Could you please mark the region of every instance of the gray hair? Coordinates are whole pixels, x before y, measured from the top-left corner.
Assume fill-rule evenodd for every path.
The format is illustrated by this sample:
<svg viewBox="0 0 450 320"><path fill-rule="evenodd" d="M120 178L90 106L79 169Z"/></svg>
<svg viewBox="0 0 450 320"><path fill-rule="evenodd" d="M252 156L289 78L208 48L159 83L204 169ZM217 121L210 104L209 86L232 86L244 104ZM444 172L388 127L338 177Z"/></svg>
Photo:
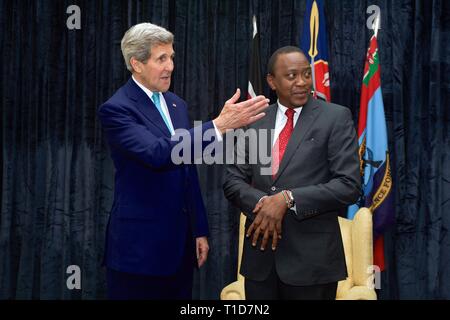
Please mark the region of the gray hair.
<svg viewBox="0 0 450 320"><path fill-rule="evenodd" d="M173 43L174 35L164 28L150 23L140 23L132 27L126 32L121 41L121 50L128 70L131 72L134 71L129 60L133 57L137 60L144 63L149 59L151 52L151 48L156 45Z"/></svg>

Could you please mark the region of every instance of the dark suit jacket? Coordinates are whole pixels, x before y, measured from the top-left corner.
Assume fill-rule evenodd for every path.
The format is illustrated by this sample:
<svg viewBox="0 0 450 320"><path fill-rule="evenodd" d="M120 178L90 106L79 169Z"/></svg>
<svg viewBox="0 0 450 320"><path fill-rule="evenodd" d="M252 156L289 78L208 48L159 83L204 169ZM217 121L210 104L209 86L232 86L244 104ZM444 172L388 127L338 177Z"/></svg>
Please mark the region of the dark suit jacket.
<svg viewBox="0 0 450 320"><path fill-rule="evenodd" d="M186 247L194 248L185 242L190 231L194 237L208 236L207 219L199 185L196 169L194 165L174 165L171 160L171 151L176 142L170 140L170 133L151 99L131 79L106 102L100 107L98 114L105 132L116 170L115 181L114 200L106 237L105 262L107 266L118 271L148 275L169 275L175 272L180 263ZM174 128L190 128L186 103L173 93L167 91L164 95ZM201 128L200 133L213 128L212 122L207 122ZM194 142L193 128L188 133Z"/></svg>
<svg viewBox="0 0 450 320"><path fill-rule="evenodd" d="M280 279L287 284L296 285L307 285L322 284L342 280L347 275L342 241L338 221L338 214L350 204L356 201L360 193L360 182L357 138L350 110L344 107L311 98L303 108L290 139L275 180L269 175L260 174L264 166L260 161L256 164L237 164L228 166L224 190L226 197L248 216L246 230L250 225L255 216L251 212L262 196L275 194L284 189L291 190L295 199L297 214L290 210L285 215L282 226L282 237L275 252L268 247L264 252L260 251L258 243L256 248L251 247L251 239L245 239L240 273L251 280L261 281L267 277L274 263ZM248 159L255 150L255 146L266 144L270 153L272 146L273 133L263 141L248 145L243 134L238 139L235 155L237 160ZM277 110L277 104L269 106L265 118L249 127L256 129L274 129Z"/></svg>

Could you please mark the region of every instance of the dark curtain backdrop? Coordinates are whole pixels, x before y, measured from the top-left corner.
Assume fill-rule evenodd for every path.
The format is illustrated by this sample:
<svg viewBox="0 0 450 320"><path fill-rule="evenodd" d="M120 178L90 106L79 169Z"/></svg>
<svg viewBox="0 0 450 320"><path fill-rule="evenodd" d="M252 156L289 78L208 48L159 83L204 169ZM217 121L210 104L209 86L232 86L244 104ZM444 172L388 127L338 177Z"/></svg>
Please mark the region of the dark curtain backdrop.
<svg viewBox="0 0 450 320"><path fill-rule="evenodd" d="M189 102L191 120L207 120L217 115L224 102L239 86L246 96L252 13L258 15L261 40L262 74L271 53L280 46L298 44L303 22L305 0L221 1L217 0L93 1L8 1L0 1L0 104L1 138L0 285L0 299L101 299L105 297L105 273L100 264L103 252L105 227L112 202L114 171L96 114L97 107L113 94L129 77L120 52L120 41L125 31L133 24L148 21L165 26L175 34L176 68L173 78L172 90ZM386 236L387 271L383 273L380 297L386 299L450 299L450 164L449 116L450 90L450 0L328 1L324 4L328 27L329 55L332 101L350 107L357 121L364 60L371 32L366 27L366 8L373 3L380 7L382 16L379 43L383 93L393 165L396 202L396 223ZM236 278L238 212L227 203L222 192L223 166L199 166L199 172L211 230L210 255L206 266L195 275L194 298L217 299L221 288ZM66 286L66 268L71 265L79 265L82 273L82 289L69 291ZM66 8L73 3L81 7L81 30L68 30ZM274 98L265 84L265 93Z"/></svg>

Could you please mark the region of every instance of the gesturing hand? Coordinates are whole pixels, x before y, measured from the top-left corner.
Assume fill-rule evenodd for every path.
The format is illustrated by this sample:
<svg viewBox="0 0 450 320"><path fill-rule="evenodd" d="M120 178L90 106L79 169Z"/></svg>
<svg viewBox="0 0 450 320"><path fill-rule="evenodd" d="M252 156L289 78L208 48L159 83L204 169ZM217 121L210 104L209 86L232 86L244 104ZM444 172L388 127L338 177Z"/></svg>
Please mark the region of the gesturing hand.
<svg viewBox="0 0 450 320"><path fill-rule="evenodd" d="M251 99L236 104L240 96L240 89L237 89L235 94L228 100L226 102L221 112L217 118L213 120L218 130L223 134L227 131L226 130L239 128L255 122L265 116L264 110L268 107L269 99L267 99L261 95Z"/></svg>
<svg viewBox="0 0 450 320"><path fill-rule="evenodd" d="M246 236L251 237L253 233L252 244L255 247L259 237L262 235L261 250L265 250L269 237L272 237L272 250L275 250L277 246L278 240L281 236L282 231L281 229L282 221L287 209L287 204L281 192L272 196L269 196L262 199L256 205L253 211L256 215L255 219L248 229Z"/></svg>

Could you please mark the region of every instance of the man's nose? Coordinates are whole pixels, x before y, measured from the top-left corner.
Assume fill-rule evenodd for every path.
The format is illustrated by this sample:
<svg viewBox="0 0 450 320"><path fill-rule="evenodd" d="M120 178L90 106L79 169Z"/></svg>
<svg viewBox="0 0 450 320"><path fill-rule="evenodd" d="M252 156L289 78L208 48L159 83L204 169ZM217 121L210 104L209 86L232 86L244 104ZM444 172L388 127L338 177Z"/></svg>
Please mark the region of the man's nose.
<svg viewBox="0 0 450 320"><path fill-rule="evenodd" d="M171 59L169 59L166 65L165 69L168 71L173 71L174 67L174 61Z"/></svg>
<svg viewBox="0 0 450 320"><path fill-rule="evenodd" d="M295 85L300 86L304 86L306 82L303 77L303 75L299 74L298 75L296 78Z"/></svg>

